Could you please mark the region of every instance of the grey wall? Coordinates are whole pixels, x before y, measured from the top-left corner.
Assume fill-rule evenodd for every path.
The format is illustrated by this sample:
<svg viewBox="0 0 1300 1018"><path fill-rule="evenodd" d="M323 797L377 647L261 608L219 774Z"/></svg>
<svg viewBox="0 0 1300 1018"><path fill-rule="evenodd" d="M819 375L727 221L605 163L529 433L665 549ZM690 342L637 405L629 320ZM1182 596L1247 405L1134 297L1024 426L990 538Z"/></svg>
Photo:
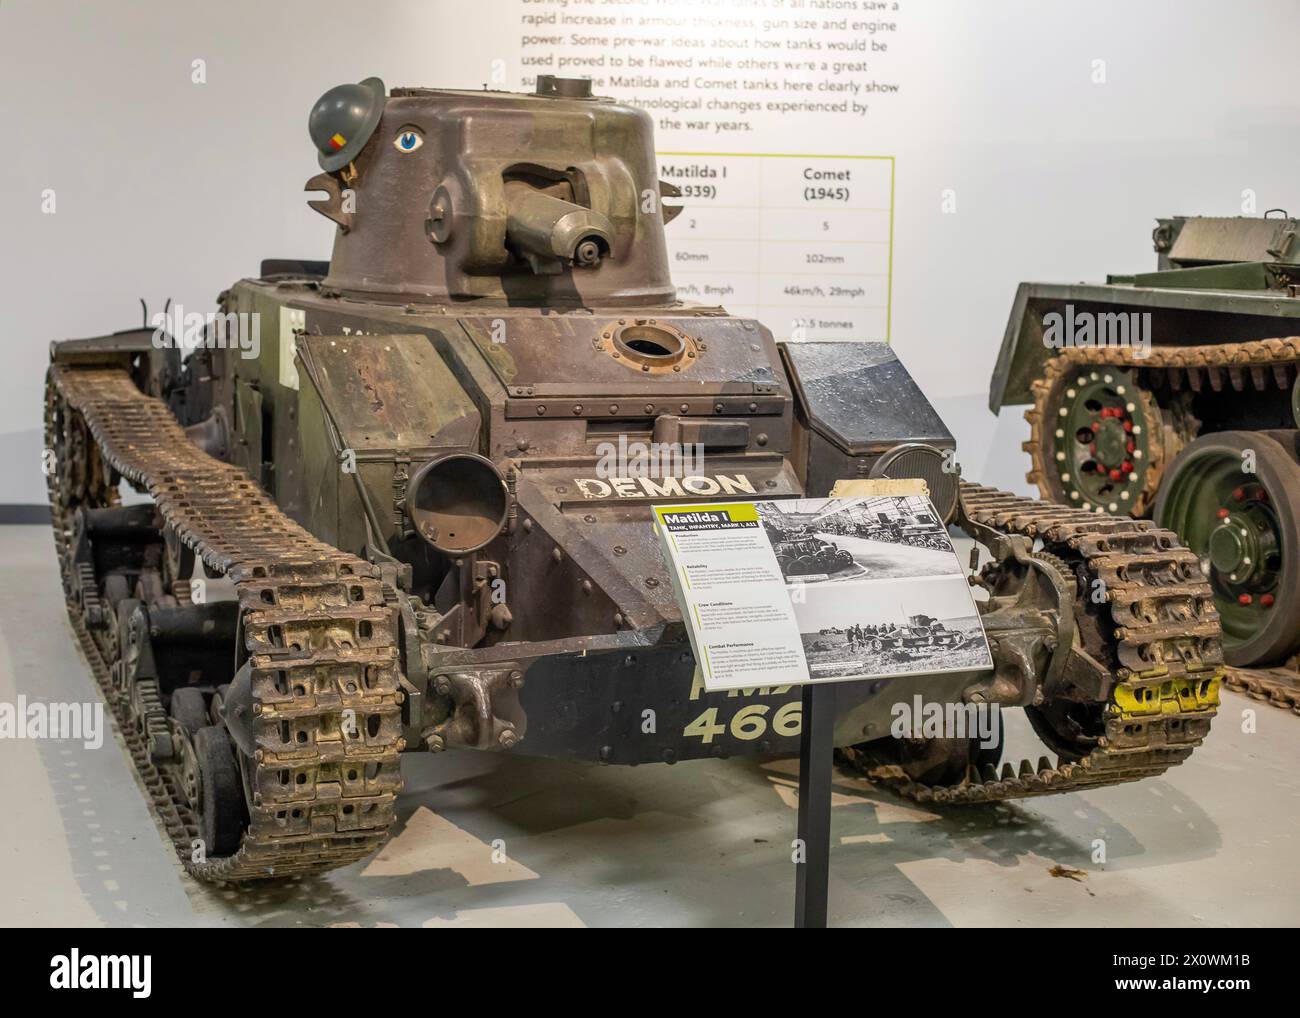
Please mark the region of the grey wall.
<svg viewBox="0 0 1300 1018"><path fill-rule="evenodd" d="M331 0L171 2L4 0L0 4L0 118L6 142L0 172L0 323L6 366L0 374L0 503L43 500L39 469L41 380L49 339L99 333L139 323L139 296L157 310L168 296L194 310L209 310L217 292L270 256L327 257L332 226L305 208L302 183L316 171L304 123L311 102L331 84L378 73L391 85L472 86L490 79L493 60L506 60L512 87L519 81L517 0L345 4ZM837 150L897 154L893 341L959 434L968 475L1013 485L1023 472L1016 411L997 423L982 405L1016 282L1028 278L1073 280L1150 266L1150 221L1168 213L1239 214L1242 189L1254 188L1260 205L1299 208L1300 118L1292 86L1300 8L1294 1L1227 4L1171 1L1030 3L903 0L899 44L908 58L897 112L870 123L870 138L834 136L834 125L809 120L788 126L794 150L823 134ZM957 214L942 214L939 195L947 187L957 192ZM1091 83L1091 60L1106 59L1107 83ZM207 84L190 82L194 59L206 60ZM57 213L41 213L41 192L56 191Z"/></svg>

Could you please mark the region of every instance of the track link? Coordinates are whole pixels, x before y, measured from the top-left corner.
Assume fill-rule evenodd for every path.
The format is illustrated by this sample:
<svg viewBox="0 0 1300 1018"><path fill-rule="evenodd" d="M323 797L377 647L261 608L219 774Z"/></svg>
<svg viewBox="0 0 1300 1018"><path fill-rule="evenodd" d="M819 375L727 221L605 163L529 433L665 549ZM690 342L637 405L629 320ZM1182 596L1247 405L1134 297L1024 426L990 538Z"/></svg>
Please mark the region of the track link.
<svg viewBox="0 0 1300 1018"><path fill-rule="evenodd" d="M1289 711L1300 717L1300 671L1292 659L1283 667L1267 669L1228 668L1225 683L1228 688L1280 709Z"/></svg>
<svg viewBox="0 0 1300 1018"><path fill-rule="evenodd" d="M1109 700L1103 707L1104 733L1090 752L1073 761L1061 758L1054 767L1047 757L978 771L972 767L961 782L949 785L924 785L911 780L900 766L850 750L851 758L868 779L888 785L904 797L927 803L983 803L1112 785L1157 775L1184 761L1205 738L1217 709L1222 673L1221 632L1212 596L1194 555L1178 544L1176 535L1145 520L1102 516L965 483L961 486L961 515L969 521L1043 542L1044 554L1054 560L1080 562L1089 586L1098 578L1106 584L1110 632L1102 645L1085 647L1097 660L1114 664L1115 681Z"/></svg>
<svg viewBox="0 0 1300 1018"><path fill-rule="evenodd" d="M166 831L187 871L207 881L245 881L327 870L368 856L386 840L400 786L401 700L396 622L376 567L320 541L287 517L247 474L198 450L164 404L140 391L124 370L53 365L47 379L47 449L86 460L73 469L50 470L49 482L55 534L73 626ZM197 847L198 820L171 774L156 765L130 711L129 699L113 685L114 656L92 637L84 605L73 598L70 539L74 511L115 502L115 474L150 492L165 523L209 570L232 579L240 607L241 657L251 661L256 751L241 761L248 798L249 825L235 853L210 859ZM85 428L94 448L69 451L70 437Z"/></svg>

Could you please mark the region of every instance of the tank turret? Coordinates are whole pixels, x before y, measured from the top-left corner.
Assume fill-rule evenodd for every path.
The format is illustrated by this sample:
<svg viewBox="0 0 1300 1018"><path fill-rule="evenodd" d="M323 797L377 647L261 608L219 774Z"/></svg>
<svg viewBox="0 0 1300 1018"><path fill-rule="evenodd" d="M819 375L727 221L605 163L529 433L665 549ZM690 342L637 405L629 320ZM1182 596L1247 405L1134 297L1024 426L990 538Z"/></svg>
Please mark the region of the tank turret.
<svg viewBox="0 0 1300 1018"><path fill-rule="evenodd" d="M308 189L326 191L328 199L310 204L339 224L325 289L381 301L429 303L481 299L559 306L665 305L674 301L666 251L661 193L672 193L657 177L650 116L641 111L592 94L590 80L541 77L533 94L394 88L361 145L354 129L367 127L366 111L324 97L313 114L312 133L325 163L337 167L308 181ZM339 166L334 144L355 148L353 157Z"/></svg>

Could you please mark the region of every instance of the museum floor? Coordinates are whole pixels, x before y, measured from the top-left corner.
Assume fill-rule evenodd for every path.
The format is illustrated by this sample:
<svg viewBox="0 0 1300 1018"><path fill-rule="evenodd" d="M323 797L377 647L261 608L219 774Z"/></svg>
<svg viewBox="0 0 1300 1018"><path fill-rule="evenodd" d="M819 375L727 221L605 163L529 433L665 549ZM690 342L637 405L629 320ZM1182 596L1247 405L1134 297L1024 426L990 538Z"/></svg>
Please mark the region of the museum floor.
<svg viewBox="0 0 1300 1018"><path fill-rule="evenodd" d="M617 769L466 752L406 757L397 834L379 856L316 880L242 891L209 889L187 878L160 837L119 744L109 738L97 751L72 742L0 740L0 925L451 926L521 925L788 926L792 911L795 762L735 760ZM1033 799L1022 805L929 812L852 779L837 778L830 896L833 925L1294 926L1300 917L1300 718L1228 692L1212 735L1189 763L1156 780L1089 793ZM64 619L47 529L0 526L0 703L26 697L83 702L96 694ZM1031 751L1026 726L1012 714L1007 757ZM1255 710L1256 733L1243 733L1242 711ZM1096 839L1105 841L1106 863L1092 862Z"/></svg>

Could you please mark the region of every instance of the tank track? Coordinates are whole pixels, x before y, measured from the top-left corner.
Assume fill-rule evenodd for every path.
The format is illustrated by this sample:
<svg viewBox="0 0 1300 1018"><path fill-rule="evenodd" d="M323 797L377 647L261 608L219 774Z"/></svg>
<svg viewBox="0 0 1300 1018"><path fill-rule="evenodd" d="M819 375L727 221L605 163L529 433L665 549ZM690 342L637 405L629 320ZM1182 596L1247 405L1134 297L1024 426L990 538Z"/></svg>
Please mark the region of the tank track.
<svg viewBox="0 0 1300 1018"><path fill-rule="evenodd" d="M964 804L1006 800L1114 785L1157 775L1187 759L1207 734L1217 709L1222 670L1221 632L1211 593L1193 554L1178 544L1176 535L1145 520L1104 516L1009 494L964 482L960 494L963 518L1001 531L1043 541L1041 558L1054 564L1076 561L1089 590L1094 579L1106 584L1109 633L1082 628L1086 649L1097 660L1115 664L1115 684L1103 709L1104 733L1093 750L1075 760L1059 759L1055 767L1045 755L1035 764L1026 759L1017 766L970 768L962 781L949 785L924 785L911 780L899 765L867 756L862 749L848 752L864 776L918 802Z"/></svg>
<svg viewBox="0 0 1300 1018"><path fill-rule="evenodd" d="M186 870L203 881L235 882L325 871L369 856L386 840L400 786L401 700L396 622L376 567L324 543L283 515L273 501L241 470L205 454L191 442L164 403L140 391L125 370L54 365L47 377L46 448L85 462L48 473L54 530L71 622L163 826ZM250 819L237 851L222 858L207 858L195 849L200 824L175 776L152 760L148 735L113 679L121 654L120 640L97 640L93 634L97 595L77 596L70 538L75 510L115 504L117 475L150 492L164 523L201 559L210 574L231 578L238 598L243 651L251 663L255 750L252 758L240 756ZM74 431L86 449L69 449Z"/></svg>
<svg viewBox="0 0 1300 1018"><path fill-rule="evenodd" d="M1284 667L1260 669L1227 668L1225 684L1228 688L1275 707L1300 715L1300 663L1293 658L1286 662Z"/></svg>
<svg viewBox="0 0 1300 1018"><path fill-rule="evenodd" d="M1032 384L1034 402L1023 412L1032 434L1021 448L1031 456L1031 467L1025 479L1036 486L1044 498L1050 497L1043 447L1047 400L1062 378L1079 369L1111 366L1129 370L1162 371L1171 390L1222 391L1225 384L1235 391L1244 391L1248 385L1259 391L1269 387L1291 388L1300 369L1300 336L1223 344L1176 347L1152 347L1144 357L1132 348L1065 348L1047 361L1043 377ZM1226 687L1300 716L1300 662L1293 660L1280 667L1262 669L1228 668L1225 680ZM1160 416L1148 391L1141 393L1149 411L1157 420ZM1160 464L1149 467L1152 489L1159 483Z"/></svg>

